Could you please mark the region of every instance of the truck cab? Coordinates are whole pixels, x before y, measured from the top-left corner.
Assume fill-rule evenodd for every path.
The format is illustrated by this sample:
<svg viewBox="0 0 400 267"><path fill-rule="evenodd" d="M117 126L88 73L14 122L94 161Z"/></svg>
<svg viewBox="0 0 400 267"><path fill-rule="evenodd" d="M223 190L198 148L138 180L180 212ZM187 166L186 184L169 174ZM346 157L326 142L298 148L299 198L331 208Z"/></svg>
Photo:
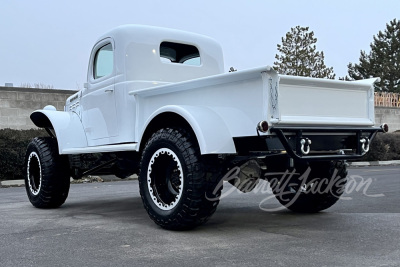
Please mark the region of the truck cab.
<svg viewBox="0 0 400 267"><path fill-rule="evenodd" d="M224 71L222 50L219 44L210 38L195 34L189 34L174 30L170 30L151 27L130 25L117 28L100 37L94 46L90 56L87 79L87 86L78 94L80 99L80 105L73 108L80 114L88 146L93 146L137 142L138 138L135 134L135 120L126 120L127 116L134 117L136 106L135 97L127 95L130 91L158 86L220 74ZM74 105L78 99L75 95L67 100L67 109Z"/></svg>

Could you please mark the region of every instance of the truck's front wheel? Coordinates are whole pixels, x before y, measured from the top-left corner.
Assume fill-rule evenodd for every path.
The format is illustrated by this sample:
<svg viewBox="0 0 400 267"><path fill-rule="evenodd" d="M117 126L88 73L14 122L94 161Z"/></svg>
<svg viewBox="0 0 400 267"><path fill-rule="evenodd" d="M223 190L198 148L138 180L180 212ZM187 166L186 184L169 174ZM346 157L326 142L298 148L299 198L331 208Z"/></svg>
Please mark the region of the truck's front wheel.
<svg viewBox="0 0 400 267"><path fill-rule="evenodd" d="M68 164L68 159L64 156L59 155L57 143L56 139L48 137L46 138L34 138L28 146L25 161L26 170L25 179L25 185L28 197L33 206L40 208L56 208L62 205L65 201L68 195L70 186L70 180Z"/></svg>
<svg viewBox="0 0 400 267"><path fill-rule="evenodd" d="M141 162L139 180L140 191L144 206L152 220L163 228L175 230L189 229L197 226L205 222L215 211L219 201L217 199L209 200L220 193L220 189L217 187L216 194L207 196L208 193L214 191L215 182L208 181L206 175L206 169L201 157L199 149L196 141L190 133L184 129L177 129L165 128L154 133L147 143L143 151Z"/></svg>

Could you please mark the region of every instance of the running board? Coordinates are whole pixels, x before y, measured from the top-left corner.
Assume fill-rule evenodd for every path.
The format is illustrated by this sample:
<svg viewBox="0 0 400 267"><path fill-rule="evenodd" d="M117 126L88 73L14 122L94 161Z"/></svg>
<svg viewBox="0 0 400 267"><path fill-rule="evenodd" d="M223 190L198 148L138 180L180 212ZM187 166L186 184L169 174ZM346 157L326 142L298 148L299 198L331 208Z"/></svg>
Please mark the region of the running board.
<svg viewBox="0 0 400 267"><path fill-rule="evenodd" d="M60 154L77 154L98 153L114 152L129 151L137 151L138 144L136 143L131 143L129 144L121 144L113 145L95 146L91 147L73 148L64 149Z"/></svg>

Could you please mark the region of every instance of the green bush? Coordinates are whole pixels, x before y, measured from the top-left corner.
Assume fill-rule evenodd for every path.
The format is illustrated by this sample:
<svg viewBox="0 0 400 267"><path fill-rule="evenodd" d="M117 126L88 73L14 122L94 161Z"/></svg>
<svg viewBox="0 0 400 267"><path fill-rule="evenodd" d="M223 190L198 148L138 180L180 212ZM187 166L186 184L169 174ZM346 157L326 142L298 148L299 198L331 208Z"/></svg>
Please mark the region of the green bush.
<svg viewBox="0 0 400 267"><path fill-rule="evenodd" d="M4 129L0 129L0 180L15 179L24 179L24 161L26 149L29 143L34 137L43 136L48 136L45 130L41 129L22 130Z"/></svg>
<svg viewBox="0 0 400 267"><path fill-rule="evenodd" d="M361 159L364 161L377 161L396 160L400 160L400 132L396 132L392 133L378 133L372 142L370 146L370 150L368 154Z"/></svg>
<svg viewBox="0 0 400 267"><path fill-rule="evenodd" d="M48 136L45 130L41 129L22 130L0 129L0 180L17 179L24 179L24 161L26 149L30 141L35 137ZM396 160L400 160L400 132L396 132L394 133L378 133L377 135L371 144L369 153L360 160L362 161L375 161Z"/></svg>

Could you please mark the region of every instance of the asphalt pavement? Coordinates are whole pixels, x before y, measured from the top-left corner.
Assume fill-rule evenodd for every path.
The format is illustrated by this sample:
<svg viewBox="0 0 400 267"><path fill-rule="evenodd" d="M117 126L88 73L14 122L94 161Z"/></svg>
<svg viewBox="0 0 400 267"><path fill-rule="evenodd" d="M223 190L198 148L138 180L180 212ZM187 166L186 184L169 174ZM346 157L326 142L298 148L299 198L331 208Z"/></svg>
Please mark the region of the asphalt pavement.
<svg viewBox="0 0 400 267"><path fill-rule="evenodd" d="M223 197L217 211L208 223L191 231L176 232L161 229L150 220L142 205L137 180L101 183L72 184L69 197L60 209L46 210L35 209L29 202L24 187L0 188L0 266L194 266L384 266L400 266L400 166L361 167L349 169L349 185L343 197L336 205L319 214L296 214L280 208L277 201L272 197L267 185L260 184L255 191L245 194L239 193L227 184L223 191Z"/></svg>

